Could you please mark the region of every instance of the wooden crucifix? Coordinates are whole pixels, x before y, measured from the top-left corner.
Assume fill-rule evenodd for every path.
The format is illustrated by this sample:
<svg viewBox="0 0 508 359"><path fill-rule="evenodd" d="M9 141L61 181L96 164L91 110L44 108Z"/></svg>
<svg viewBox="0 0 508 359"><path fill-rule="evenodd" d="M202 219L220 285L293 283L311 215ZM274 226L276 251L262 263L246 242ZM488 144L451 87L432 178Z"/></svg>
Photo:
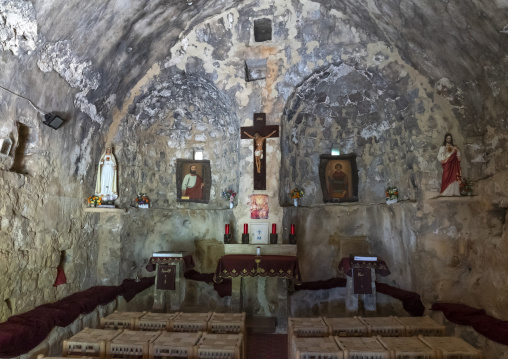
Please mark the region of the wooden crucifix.
<svg viewBox="0 0 508 359"><path fill-rule="evenodd" d="M266 190L266 148L265 139L271 137L279 137L279 125L266 125L266 113L254 113L254 126L246 127L241 127L241 139L254 139L254 190Z"/></svg>

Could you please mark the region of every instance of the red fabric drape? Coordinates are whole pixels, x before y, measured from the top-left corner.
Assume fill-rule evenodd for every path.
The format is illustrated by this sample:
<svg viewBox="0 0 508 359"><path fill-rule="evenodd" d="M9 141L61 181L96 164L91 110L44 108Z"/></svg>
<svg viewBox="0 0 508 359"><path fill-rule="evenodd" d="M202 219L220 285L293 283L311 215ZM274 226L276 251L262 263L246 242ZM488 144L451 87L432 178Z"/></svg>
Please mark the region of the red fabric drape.
<svg viewBox="0 0 508 359"><path fill-rule="evenodd" d="M442 182L441 189L441 193L444 192L449 185L456 181L460 181L461 177L460 161L457 156L457 152L454 152L442 166L443 170Z"/></svg>
<svg viewBox="0 0 508 359"><path fill-rule="evenodd" d="M231 296L232 290L232 279L224 279L221 283L217 283L213 282L214 273L206 273L202 274L194 270L190 270L184 273L184 277L189 280L199 281L211 284L213 283L214 289L218 294L222 298L226 296Z"/></svg>
<svg viewBox="0 0 508 359"><path fill-rule="evenodd" d="M62 266L58 266L57 269L57 274L55 282L53 285L55 287L62 284L66 284L66 277Z"/></svg>
<svg viewBox="0 0 508 359"><path fill-rule="evenodd" d="M454 323L462 325L470 325L479 333L491 340L508 346L508 321L503 321L487 315L483 309L479 309L467 306L467 305L456 303L434 303L431 310L441 310L447 319Z"/></svg>
<svg viewBox="0 0 508 359"><path fill-rule="evenodd" d="M149 277L137 282L131 279L126 280L119 286L97 286L71 295L56 302L42 305L22 314L11 316L6 322L0 323L0 357L14 357L27 353L45 339L54 326L64 327L70 324L81 314L91 313L97 306L109 303L121 294L127 302L138 293L154 284L155 277Z"/></svg>
<svg viewBox="0 0 508 359"><path fill-rule="evenodd" d="M401 301L405 310L412 316L423 316L425 309L424 305L421 301L420 295L416 293L404 290L391 286L385 283L376 282L376 292L391 296Z"/></svg>

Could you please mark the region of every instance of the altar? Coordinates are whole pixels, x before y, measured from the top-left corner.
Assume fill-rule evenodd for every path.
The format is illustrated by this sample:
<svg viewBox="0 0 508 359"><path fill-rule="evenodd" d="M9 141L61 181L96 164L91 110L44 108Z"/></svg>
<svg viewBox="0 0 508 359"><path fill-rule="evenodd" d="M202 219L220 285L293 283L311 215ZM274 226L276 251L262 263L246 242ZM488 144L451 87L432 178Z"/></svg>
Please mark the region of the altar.
<svg viewBox="0 0 508 359"><path fill-rule="evenodd" d="M242 312L250 305L244 305L253 301L255 299L249 297L255 296L257 300L266 301L266 308L258 309L265 312L276 307L275 314L278 322L276 332L281 333L286 332L289 307L288 292L292 285L298 285L302 281L296 253L297 249L295 245L276 244L266 245L224 244L225 254L218 262L213 280L218 283L227 278L232 278L231 312ZM267 301L265 289L249 293L246 283L254 279L259 286L261 282L270 281L276 288L276 303ZM259 313L249 313L254 316ZM259 255L257 255L259 247Z"/></svg>

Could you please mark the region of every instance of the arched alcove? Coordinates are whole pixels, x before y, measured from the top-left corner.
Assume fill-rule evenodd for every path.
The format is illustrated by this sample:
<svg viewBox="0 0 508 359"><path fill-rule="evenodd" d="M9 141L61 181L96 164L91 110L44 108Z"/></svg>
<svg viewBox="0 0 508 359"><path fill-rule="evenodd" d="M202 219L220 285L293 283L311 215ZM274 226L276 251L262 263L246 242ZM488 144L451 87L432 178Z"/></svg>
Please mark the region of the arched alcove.
<svg viewBox="0 0 508 359"><path fill-rule="evenodd" d="M415 117L415 112L419 110L416 98L418 94L407 90L407 80L392 84L379 70L358 68L345 63L338 63L317 71L300 84L289 99L284 110L282 120L283 133L281 142L282 150L281 186L290 189L295 187L304 188L306 193L303 204L311 205L323 203L319 177L319 155L330 154L333 146L338 146L342 154L356 153L359 175L359 202L368 203L384 201L384 190L388 185L401 187L406 197L414 197L419 184L414 171L407 172L407 168L413 168L417 159L414 154L415 147L411 139L422 132ZM281 203L287 202L288 198L282 192Z"/></svg>
<svg viewBox="0 0 508 359"><path fill-rule="evenodd" d="M205 160L210 160L212 179L210 198L207 209L224 208L224 203L220 196L222 190L229 187L238 188L238 167L239 125L231 100L208 81L200 77L180 73L159 76L144 94L139 97L130 113L125 120L119 135L122 140L122 156L126 161L123 165L121 183L128 188L130 193L134 194L139 192L146 193L152 198L152 207L157 208L174 208L179 207L176 201L176 159L193 159L193 155L196 150L203 150Z"/></svg>

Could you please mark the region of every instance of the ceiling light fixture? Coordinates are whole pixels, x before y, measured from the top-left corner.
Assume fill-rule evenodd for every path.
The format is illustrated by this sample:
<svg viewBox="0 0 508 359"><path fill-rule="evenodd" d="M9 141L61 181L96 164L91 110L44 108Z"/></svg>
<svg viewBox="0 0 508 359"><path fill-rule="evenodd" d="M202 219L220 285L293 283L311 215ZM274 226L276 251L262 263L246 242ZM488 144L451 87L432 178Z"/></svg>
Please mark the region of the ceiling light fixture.
<svg viewBox="0 0 508 359"><path fill-rule="evenodd" d="M43 123L48 126L56 130L57 129L64 123L63 119L62 119L58 116L51 113L46 114L37 106L29 99L6 88L2 86L0 86L0 88L16 96L25 100L40 114L44 116L44 118Z"/></svg>
<svg viewBox="0 0 508 359"><path fill-rule="evenodd" d="M54 114L50 113L44 115L45 120L42 122L46 125L56 130L57 129L62 125L64 121L58 116Z"/></svg>

